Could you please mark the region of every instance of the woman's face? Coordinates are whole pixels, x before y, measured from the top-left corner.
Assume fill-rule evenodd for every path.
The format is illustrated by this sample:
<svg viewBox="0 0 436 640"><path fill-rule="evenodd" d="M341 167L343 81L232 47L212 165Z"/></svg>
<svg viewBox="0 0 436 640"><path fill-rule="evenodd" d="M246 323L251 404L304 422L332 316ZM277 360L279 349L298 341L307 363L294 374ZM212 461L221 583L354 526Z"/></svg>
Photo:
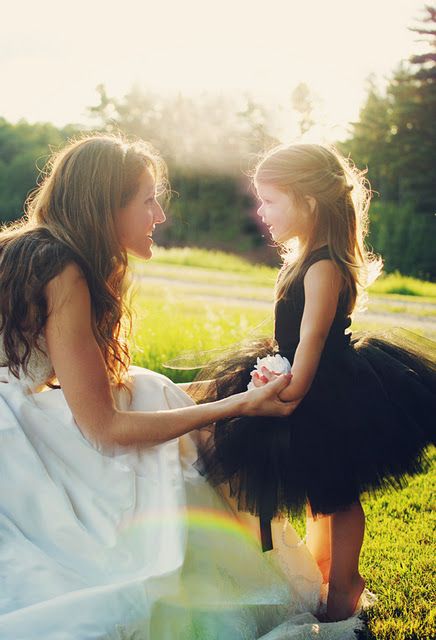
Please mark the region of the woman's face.
<svg viewBox="0 0 436 640"><path fill-rule="evenodd" d="M256 190L261 203L258 209L257 214L268 228L274 241L282 243L295 237L302 239L308 236L309 230L309 207L305 208L300 207L293 196L282 191L272 184L259 181L256 185Z"/></svg>
<svg viewBox="0 0 436 640"><path fill-rule="evenodd" d="M140 258L148 260L152 257L152 235L156 225L164 222L166 218L162 208L156 199L156 187L154 179L149 170L145 169L139 180L139 188L134 198L124 207L117 212L115 224L119 242L128 252Z"/></svg>

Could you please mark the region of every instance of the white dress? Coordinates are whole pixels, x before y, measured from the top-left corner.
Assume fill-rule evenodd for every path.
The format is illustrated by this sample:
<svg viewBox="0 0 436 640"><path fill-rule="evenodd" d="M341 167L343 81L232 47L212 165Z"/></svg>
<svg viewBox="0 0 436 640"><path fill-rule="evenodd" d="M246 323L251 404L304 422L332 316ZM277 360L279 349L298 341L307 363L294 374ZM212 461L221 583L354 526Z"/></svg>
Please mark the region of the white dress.
<svg viewBox="0 0 436 640"><path fill-rule="evenodd" d="M77 426L60 389L37 391L52 369L45 353L34 352L31 357L28 377L14 378L3 365L0 372L0 640L91 640L104 638L118 640L214 640L355 639L354 632L363 623L357 617L335 624L319 624L314 615L319 603L321 578L317 566L290 526L283 535L277 522L274 534L275 550L264 555L246 527L237 519L228 505L192 466L197 456L193 437L189 435L149 448L123 448L105 452L85 438ZM115 392L118 408L147 411L175 408L193 404L190 398L166 377L145 369L130 367L132 403L125 392Z"/></svg>

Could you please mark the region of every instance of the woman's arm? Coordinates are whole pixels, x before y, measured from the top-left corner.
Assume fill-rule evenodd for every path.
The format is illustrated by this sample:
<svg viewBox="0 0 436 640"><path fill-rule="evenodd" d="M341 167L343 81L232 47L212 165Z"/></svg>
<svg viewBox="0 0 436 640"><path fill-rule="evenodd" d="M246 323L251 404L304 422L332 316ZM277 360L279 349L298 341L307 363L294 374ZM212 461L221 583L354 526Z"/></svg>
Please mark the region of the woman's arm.
<svg viewBox="0 0 436 640"><path fill-rule="evenodd" d="M241 415L288 415L290 407L278 399L278 393L287 386L289 379L283 376L268 393L267 388L248 391L213 403L176 409L151 412L119 411L115 405L103 356L93 334L91 322L91 300L86 281L77 265L71 263L63 271L46 285L48 316L45 331L49 355L67 402L79 427L94 440L109 444L117 443L122 445L139 444L153 445L172 439L189 431L226 417Z"/></svg>
<svg viewBox="0 0 436 640"><path fill-rule="evenodd" d="M199 381L194 381L186 383L177 383L177 386L182 389L195 400L198 401L199 398L205 397L213 399L216 399L217 395L217 389L215 380L201 380Z"/></svg>
<svg viewBox="0 0 436 640"><path fill-rule="evenodd" d="M343 280L338 268L332 260L321 260L312 265L307 271L304 280L305 303L300 330L300 340L296 350L292 367L292 380L288 387L280 394L280 398L288 402L293 401L300 402L309 390L318 367L322 351L336 313L339 294Z"/></svg>

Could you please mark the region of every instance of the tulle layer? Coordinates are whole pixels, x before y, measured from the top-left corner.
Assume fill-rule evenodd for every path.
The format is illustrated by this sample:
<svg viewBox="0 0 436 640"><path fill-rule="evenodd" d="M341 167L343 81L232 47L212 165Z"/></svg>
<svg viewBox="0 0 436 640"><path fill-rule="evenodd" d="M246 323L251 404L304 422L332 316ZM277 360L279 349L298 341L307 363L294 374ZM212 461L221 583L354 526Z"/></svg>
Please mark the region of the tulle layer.
<svg viewBox="0 0 436 640"><path fill-rule="evenodd" d="M324 352L310 390L292 415L286 418L244 417L223 420L216 423L213 436L202 450L196 466L214 484L229 482L232 495L237 496L240 509L249 511L266 519L285 513L300 514L308 499L314 513L330 514L353 503L363 492L404 486L408 475L419 473L427 467L426 446L435 442L436 388L436 343L403 330L393 330L382 334L356 334L348 346L338 350ZM201 372L200 378L217 380L218 397L224 397L246 389L256 358L273 352L275 345L271 339L255 341L225 361L213 363ZM280 354L293 361L294 351Z"/></svg>

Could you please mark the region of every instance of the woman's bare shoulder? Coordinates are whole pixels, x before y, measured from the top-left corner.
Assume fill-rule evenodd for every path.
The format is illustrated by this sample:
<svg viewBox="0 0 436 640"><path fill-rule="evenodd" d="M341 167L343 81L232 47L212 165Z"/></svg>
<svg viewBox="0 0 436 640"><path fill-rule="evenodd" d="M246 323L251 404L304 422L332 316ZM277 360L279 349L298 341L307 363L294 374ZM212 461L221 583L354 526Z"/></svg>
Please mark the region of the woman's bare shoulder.
<svg viewBox="0 0 436 640"><path fill-rule="evenodd" d="M89 299L89 291L86 279L79 265L73 261L69 261L66 265L58 274L48 281L45 287L45 294L49 310L64 305L69 301L74 300L78 303Z"/></svg>

